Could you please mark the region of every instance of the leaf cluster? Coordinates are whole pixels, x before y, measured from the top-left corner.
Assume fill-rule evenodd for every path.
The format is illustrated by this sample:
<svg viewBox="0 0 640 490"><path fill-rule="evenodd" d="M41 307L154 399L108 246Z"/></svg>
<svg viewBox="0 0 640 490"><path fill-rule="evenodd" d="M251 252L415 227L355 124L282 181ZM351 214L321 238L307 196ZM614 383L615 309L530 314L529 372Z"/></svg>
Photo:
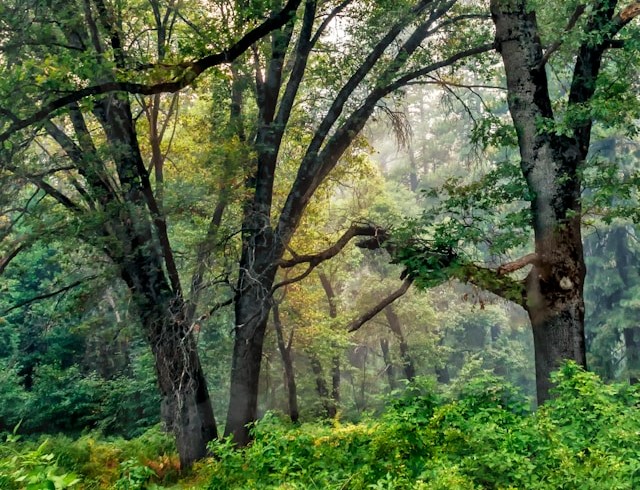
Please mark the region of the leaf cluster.
<svg viewBox="0 0 640 490"><path fill-rule="evenodd" d="M382 488L457 489L480 488L503 489L594 489L602 488L631 489L638 485L640 444L635 436L640 425L640 418L637 413L638 391L627 386L606 385L596 376L569 362L555 374L556 398L534 413L529 413L527 401L515 390L492 376L468 384L455 400L442 401L427 387L414 385L401 397L391 402L382 418L376 421L368 419L356 425L337 425L330 427L314 424L293 428L270 416L254 427L255 442L251 447L238 451L225 441L213 443L212 450L216 455L210 489L259 487L264 488Z"/></svg>

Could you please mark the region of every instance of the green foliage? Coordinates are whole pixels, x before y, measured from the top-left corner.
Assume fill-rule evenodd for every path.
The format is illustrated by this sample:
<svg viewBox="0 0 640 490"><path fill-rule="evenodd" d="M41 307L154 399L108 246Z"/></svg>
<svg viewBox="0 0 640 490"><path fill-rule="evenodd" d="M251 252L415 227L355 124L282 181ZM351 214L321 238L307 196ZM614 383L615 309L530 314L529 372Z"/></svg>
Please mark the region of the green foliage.
<svg viewBox="0 0 640 490"><path fill-rule="evenodd" d="M51 445L47 439L34 449L20 451L14 448L20 437L15 435L8 435L5 446L0 446L0 485L3 489L54 490L71 488L78 485L81 481L74 472L65 472L59 467L54 454L50 451Z"/></svg>
<svg viewBox="0 0 640 490"><path fill-rule="evenodd" d="M154 485L172 483L178 478L179 466L172 437L156 428L152 428L138 438L127 441L123 439L104 439L102 435L97 434L85 435L75 441L63 436L49 437L43 440L20 440L19 436L10 435L0 447L0 488L9 490L20 489L113 488L130 490L148 488Z"/></svg>
<svg viewBox="0 0 640 490"><path fill-rule="evenodd" d="M29 433L46 432L50 433L61 432L73 434L85 428L97 428L108 434L122 434L130 437L138 435L159 420L159 402L156 388L149 372L133 377L119 376L107 381L94 373L83 374L76 365L64 370L55 365L44 364L36 369L32 388L28 390L20 383L17 366L10 366L0 374L0 391L6 403L0 404L0 428L8 429L23 419L22 428Z"/></svg>
<svg viewBox="0 0 640 490"><path fill-rule="evenodd" d="M152 477L157 476L154 470L147 466L141 464L135 459L129 459L120 463L121 476L115 483L114 488L118 490L139 490L145 488L147 483Z"/></svg>
<svg viewBox="0 0 640 490"><path fill-rule="evenodd" d="M428 288L439 284L452 277L465 276L465 264L500 261L511 252L523 250L531 238L531 214L529 203L532 198L518 164L506 160L476 180L460 177L449 177L440 185L424 192L429 204L421 218L408 220L403 227L394 232L393 241L395 245L394 260L406 267L409 274L415 278L418 286ZM492 280L492 276L480 277L476 271L476 282L480 283Z"/></svg>
<svg viewBox="0 0 640 490"><path fill-rule="evenodd" d="M640 486L640 415L637 410L640 394L633 386L604 384L598 377L569 362L553 375L556 397L531 414L527 399L511 386L490 374L455 386L447 396L437 394L432 382L420 378L387 401L387 408L379 418L365 417L359 424L343 424L336 420L332 426L315 423L293 426L270 413L253 428L255 443L239 451L228 439L211 443L213 458L202 462L178 487L221 489L447 489L632 489ZM155 428L136 440L102 440L88 434L75 441L62 437L23 442L11 435L0 448L0 487L9 489L30 488L113 488L128 489L159 488L176 483L178 465L170 438ZM208 474L209 483L201 483Z"/></svg>
<svg viewBox="0 0 640 490"><path fill-rule="evenodd" d="M556 397L534 413L528 412L528 402L513 388L493 376L479 378L463 387L451 401L439 402L432 389L411 385L402 397L392 400L379 420L369 418L358 424L328 426L311 424L293 428L270 415L254 427L255 443L248 448L237 451L229 441L214 442L211 448L215 456L210 489L256 488L291 489L297 488L356 489L374 488L467 489L602 489L632 489L640 485L640 443L636 435L640 427L640 417L636 408L640 394L629 386L606 385L595 375L584 371L573 363L567 363L554 376Z"/></svg>

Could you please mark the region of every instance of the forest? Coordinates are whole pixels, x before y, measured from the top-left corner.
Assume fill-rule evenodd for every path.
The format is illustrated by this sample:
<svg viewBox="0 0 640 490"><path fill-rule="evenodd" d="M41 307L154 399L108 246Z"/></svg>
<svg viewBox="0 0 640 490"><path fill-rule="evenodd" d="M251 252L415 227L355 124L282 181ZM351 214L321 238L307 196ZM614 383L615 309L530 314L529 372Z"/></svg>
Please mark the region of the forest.
<svg viewBox="0 0 640 490"><path fill-rule="evenodd" d="M0 489L18 489L626 489L640 488L640 22L640 1L623 0L0 0Z"/></svg>

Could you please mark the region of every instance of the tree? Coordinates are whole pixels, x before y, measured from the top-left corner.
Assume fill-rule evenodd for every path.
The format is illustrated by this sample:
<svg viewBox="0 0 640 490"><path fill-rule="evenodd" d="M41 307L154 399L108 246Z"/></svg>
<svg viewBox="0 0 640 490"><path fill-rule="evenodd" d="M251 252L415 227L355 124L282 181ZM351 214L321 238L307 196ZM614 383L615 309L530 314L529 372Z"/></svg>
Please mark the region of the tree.
<svg viewBox="0 0 640 490"><path fill-rule="evenodd" d="M36 188L46 203L64 211L66 223L75 228L78 238L106 255L117 268L118 274L128 287L155 360L164 422L175 434L183 468L206 454L206 444L218 434L194 336L192 304L183 292L179 271L170 241L163 201L163 156L160 150L163 130L169 119L159 120L161 100L157 97L141 106L150 119L151 169L155 178L155 189L144 161L131 94L157 94L176 91L192 83L207 68L234 60L265 34L287 22L300 1L292 0L227 48L175 66L172 80L154 83L154 77L162 76L176 22L183 17L173 1L163 8L159 1L150 1L152 28L144 26L147 10L133 3L112 5L100 0L81 2L62 0L52 2L8 3L3 5L2 84L3 106L0 111L3 177L8 174L25 190ZM19 238L2 259L2 270L34 240L46 238L46 232ZM144 83L121 81L122 73L141 73ZM12 212L10 231L25 213ZM193 301L197 300L200 278L195 274ZM219 205L213 213L211 228L215 231ZM140 35L128 39L124 25ZM156 53L146 51L147 41L156 46ZM206 248L198 258L203 264L210 249ZM149 65L143 61L155 56L157 63ZM33 143L40 145L41 151L33 150ZM18 99L10 108L9 98ZM57 162L64 159L68 164L61 166Z"/></svg>
<svg viewBox="0 0 640 490"><path fill-rule="evenodd" d="M570 116L566 133L557 132L546 70L547 61L554 51L552 46L543 51L535 11L524 1L506 2L495 0L491 2L491 11L496 27L496 47L502 58L506 74L509 108L518 138L522 171L533 198L531 206L535 244L535 256L531 260L532 268L524 282L523 303L531 320L534 337L538 402L548 399L551 386L550 373L566 358L586 366L583 289L585 272L581 230L581 184L580 169L587 157L595 111L580 115L578 110L594 105L604 54L622 28L640 12L640 5L636 3L616 13L616 1L595 1L588 13L581 4L567 26L571 30L574 18L585 15L584 37L577 50L566 110Z"/></svg>
<svg viewBox="0 0 640 490"><path fill-rule="evenodd" d="M472 214L457 211L460 220L448 227L457 229L458 235L474 238L477 231L472 204L487 215L507 194L511 200L530 201L529 209L515 210L505 220L510 228L509 237L493 236L494 243L501 242L502 251L523 245L529 223L533 231L534 251L514 261L491 267L479 266L468 258L451 238L441 234L432 240L399 250L399 260L408 266L409 273L437 283L451 276L470 282L521 305L528 313L533 330L538 401L542 403L548 398L551 386L550 373L565 359L572 359L582 366L586 364L583 290L585 273L581 229L583 172L590 144L592 126L598 116L608 124L625 123L626 114L621 101L630 88L628 83L611 84L612 72L618 71L616 80L623 80L625 66L611 62L605 71L605 55L610 48L623 46L633 51L635 47L616 37L640 11L640 5L635 3L617 10L615 1L596 1L588 5L578 4L565 25L544 50L535 9L529 2L495 0L489 5L496 31L495 46L501 57L506 77L507 99L520 157L520 175L508 175L512 170L505 164L479 182L463 187L446 184L452 207L466 207ZM547 67L554 54L570 48L569 61L560 60L573 66L565 99L554 100ZM531 267L523 280L510 276L527 268ZM496 187L506 179L511 182L496 193ZM561 35L574 37L564 46ZM503 145L510 133L501 131ZM607 111L610 106L616 117Z"/></svg>
<svg viewBox="0 0 640 490"><path fill-rule="evenodd" d="M484 44L450 53L444 48L441 58L430 52L424 60L421 47L427 38L448 31L456 21L463 22L469 18L462 14L448 19L455 2L418 1L414 4L380 5L376 2L358 3L348 0L329 7L316 26L321 4L313 0L304 2L304 13L282 28L273 32L267 45L254 52L256 101L258 108L255 139L252 143L255 159L251 162L245 187L252 194L245 204L242 225L242 253L234 303L236 322L229 409L225 430L240 446L249 442L248 424L256 420L259 375L265 331L271 304L271 291L287 282L274 283L278 268L306 264L308 268L296 278L305 277L322 261L334 256L341 247L334 247L316 255L284 258L309 203L320 186L336 166L381 101L411 81L470 56L488 51L491 46ZM311 67L312 54L332 20L344 10L358 20L349 25L351 37L363 26L360 16L372 31L372 40L360 57L343 62L345 67L326 107L311 107L314 117L321 122L308 121L312 136L299 158L295 177L281 204L274 199L274 185L284 143L292 127L291 114L301 94L301 85ZM370 227L359 229L351 227L350 238L358 234L372 235L377 231ZM318 87L319 94L326 94L326 87ZM328 60L335 69L337 60Z"/></svg>
<svg viewBox="0 0 640 490"><path fill-rule="evenodd" d="M149 120L150 172L145 166L134 110L137 106L130 94L151 95L177 91L192 85L208 68L237 60L252 47L258 118L249 139L254 155L247 163L246 199L242 222L242 248L235 296L236 334L231 383L231 397L226 430L241 445L249 441L247 424L256 419L257 388L264 334L277 267L308 263L310 269L340 251L335 246L319 257L283 259L311 198L340 160L378 104L385 97L419 77L489 49L487 45L454 52L445 44L441 56L426 56L418 50L425 39L438 36L474 16L462 13L452 19L445 18L456 2L419 1L414 4L385 5L347 0L335 4L306 1L300 17L292 17L300 2L291 0L228 47L212 54L208 44L221 45L220 39L205 39L204 46L187 48L200 56L191 61L167 63L171 36L179 23L186 30L198 30L171 1L164 9L156 0L148 8L134 3L109 4L101 0L83 2L61 1L3 6L3 29L7 36L3 49L3 100L16 99L15 105L1 107L2 169L25 189L38 188L76 231L79 238L107 255L128 287L154 354L166 424L175 431L183 466L204 455L206 444L217 432L195 341L193 315L203 272L227 197L221 191L219 205L214 207L206 245L199 250L190 299L183 292L179 268L172 246L163 199L164 183L158 98L140 103ZM343 11L350 14L351 39L364 18L374 41L354 56L339 75L330 103L318 111L320 121L300 158L298 173L283 203L274 202L274 181L285 134L292 127L291 115L314 48L319 46L328 27ZM243 99L234 82L230 111L237 136L243 140ZM3 270L31 240L42 235L12 242L1 262ZM244 10L240 3L232 14L237 25L253 21L263 10ZM34 169L25 167L19 159L33 156ZM230 72L235 81L243 78L233 63ZM283 205L275 224L271 221L277 204ZM54 156L49 150L54 140L58 147ZM56 166L62 155L69 165ZM272 31L268 42L257 42ZM144 23L152 18L150 30ZM146 48L155 45L155 54ZM369 227L364 234L377 232Z"/></svg>

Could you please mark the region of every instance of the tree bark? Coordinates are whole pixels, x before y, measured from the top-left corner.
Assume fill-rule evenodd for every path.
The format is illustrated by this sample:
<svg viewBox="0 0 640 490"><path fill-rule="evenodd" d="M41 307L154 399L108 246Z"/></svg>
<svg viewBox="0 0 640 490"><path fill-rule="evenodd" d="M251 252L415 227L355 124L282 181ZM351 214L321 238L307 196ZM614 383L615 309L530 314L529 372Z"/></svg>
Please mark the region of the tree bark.
<svg viewBox="0 0 640 490"><path fill-rule="evenodd" d="M336 410L336 412L340 405L340 388L341 380L340 357L337 353L332 360L332 388L331 395ZM320 272L319 277L327 298L329 309L329 317L336 320L338 314L337 307L337 302L333 286L328 276L324 272Z"/></svg>
<svg viewBox="0 0 640 490"><path fill-rule="evenodd" d="M329 419L335 418L337 411L336 407L329 398L329 394L325 379L324 378L324 372L320 360L314 355L310 355L310 364L316 380L316 389L326 413Z"/></svg>
<svg viewBox="0 0 640 490"><path fill-rule="evenodd" d="M161 413L165 422L174 433L181 464L181 468L188 468L196 461L206 456L208 443L217 437L217 429L205 377L200 364L195 338L187 325L178 321L167 321L167 316L163 314L151 328L150 340L156 368L162 403Z"/></svg>
<svg viewBox="0 0 640 490"><path fill-rule="evenodd" d="M413 381L415 377L415 368L412 357L409 352L408 345L402 331L401 323L391 304L384 309L385 315L390 329L395 335L399 342L400 355L403 363L403 368L407 381Z"/></svg>
<svg viewBox="0 0 640 490"><path fill-rule="evenodd" d="M285 383L287 394L288 410L290 418L293 423L297 423L299 419L299 412L297 400L297 389L295 380L295 376L291 354L291 341L289 341L289 345L285 344L283 331L278 304L274 302L272 310L274 326L276 333L278 349L280 353L283 365L285 379Z"/></svg>
<svg viewBox="0 0 640 490"><path fill-rule="evenodd" d="M168 428L174 432L182 467L186 468L205 455L207 443L217 436L217 429L194 338L188 322L183 318L185 306L164 219L157 205L141 156L128 98L123 96L95 101L94 114L101 125L111 149L117 175L118 187L107 178L106 164L99 158L81 113L77 107L72 107L70 112L74 130L81 146L77 146L69 136L51 122L46 125L47 130L81 171L89 190L85 197L89 206L102 211L104 219L96 227L88 226L83 232L82 239L103 250L118 267L137 307L142 326L152 349L161 397L163 419Z"/></svg>
<svg viewBox="0 0 640 490"><path fill-rule="evenodd" d="M576 137L560 136L539 127L541 121L551 121L553 117L542 52L535 15L522 0L492 0L491 9L496 29L496 43L503 60L507 79L509 109L517 132L521 158L521 168L534 198L531 206L537 259L526 280L526 308L532 324L535 352L537 394L539 404L547 399L552 386L549 375L564 359L571 359L586 367L584 327L583 283L585 274L580 223L581 211L580 193L581 183L577 170L586 153L581 146L585 143Z"/></svg>
<svg viewBox="0 0 640 490"><path fill-rule="evenodd" d="M245 446L250 442L249 424L257 419L257 407L260 369L264 337L271 305L271 289L276 271L275 261L270 260L271 250L265 250L260 246L246 246L240 264L240 270L235 303L236 322L234 347L232 361L230 388L230 399L225 431L225 436L232 436L235 443L241 447ZM254 258L263 260L254 262Z"/></svg>
<svg viewBox="0 0 640 490"><path fill-rule="evenodd" d="M391 358L389 348L389 343L388 339L381 337L380 340L380 345L384 362L385 364L385 369L384 369L388 379L390 390L393 391L396 387L395 382L395 378L394 367Z"/></svg>

